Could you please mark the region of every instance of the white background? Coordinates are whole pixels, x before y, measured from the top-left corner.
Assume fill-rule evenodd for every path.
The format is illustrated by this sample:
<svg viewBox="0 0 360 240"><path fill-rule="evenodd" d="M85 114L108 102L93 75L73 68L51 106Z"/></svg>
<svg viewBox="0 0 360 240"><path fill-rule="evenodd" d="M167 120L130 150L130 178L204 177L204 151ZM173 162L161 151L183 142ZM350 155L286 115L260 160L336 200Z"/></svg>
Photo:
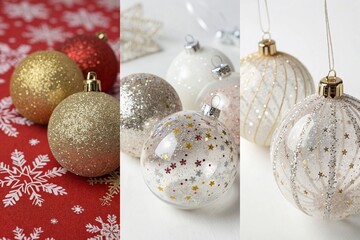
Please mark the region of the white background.
<svg viewBox="0 0 360 240"><path fill-rule="evenodd" d="M154 196L146 186L141 176L139 160L121 153L121 238L125 240L140 240L144 239L169 240L237 240L240 236L239 224L240 219L239 214L240 203L239 190L239 177L225 196L210 207L194 211L178 210L162 202ZM239 47L222 45L214 40L213 32L221 20L217 11L222 11L229 24L228 28L232 29L239 24L239 0L203 0L213 6L209 9L199 8L199 0L189 1L195 4L195 14L201 15L212 31L206 32L197 24L195 18L188 13L185 6L186 0L142 0L145 17L163 22L164 26L158 39L163 51L134 60L130 62L121 64L120 76L123 77L130 74L139 72L152 73L164 78L171 61L183 48L185 35L190 33L200 40L200 45L212 46L223 51L232 61L234 66L239 70ZM136 2L132 0L121 0L121 9L124 10Z"/></svg>
<svg viewBox="0 0 360 240"><path fill-rule="evenodd" d="M360 239L360 216L350 218L342 221L330 222L314 219L304 214L288 203L277 188L272 172L268 148L261 148L241 138L241 187L240 193L241 199L240 236L241 240L289 240L334 240L344 239L349 240ZM300 1L268 0L271 22L271 37L276 41L278 50L289 53L302 61L312 75L316 85L320 79L326 76L328 69L328 64L323 1L305 0ZM328 0L328 6L335 57L335 67L338 76L343 79L345 92L360 99L360 80L359 76L360 64L360 1L344 1ZM240 51L242 57L257 50L257 43L261 38L261 33L257 10L257 0L240 0L240 24L241 36Z"/></svg>

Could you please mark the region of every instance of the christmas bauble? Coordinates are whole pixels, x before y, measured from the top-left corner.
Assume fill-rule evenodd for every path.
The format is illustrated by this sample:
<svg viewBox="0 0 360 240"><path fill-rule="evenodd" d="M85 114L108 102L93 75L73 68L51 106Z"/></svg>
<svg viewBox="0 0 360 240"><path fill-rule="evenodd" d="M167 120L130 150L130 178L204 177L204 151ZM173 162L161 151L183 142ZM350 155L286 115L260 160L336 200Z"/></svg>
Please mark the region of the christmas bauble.
<svg viewBox="0 0 360 240"><path fill-rule="evenodd" d="M337 86L314 95L310 96L293 108L287 115L275 133L271 149L271 156L275 178L280 189L285 198L306 214L325 219L341 219L359 212L360 182L360 101L348 95L339 95L341 79L335 78L334 82ZM333 99L329 94L337 95Z"/></svg>
<svg viewBox="0 0 360 240"><path fill-rule="evenodd" d="M90 177L94 177L107 174L119 167L120 159L120 141L119 132L120 118L119 111L120 105L118 100L107 94L100 92L98 86L99 82L96 78L95 73L91 73L85 83L84 92L77 93L70 96L61 102L56 108L51 116L48 127L48 139L51 150L56 160L65 168L71 172L81 176Z"/></svg>
<svg viewBox="0 0 360 240"><path fill-rule="evenodd" d="M207 103L211 102L217 108L221 110L219 121L223 123L229 130L233 136L235 144L239 146L240 140L240 96L239 98L240 90L239 86L240 84L240 77L239 73L235 72L231 72L227 64L222 64L213 70L214 75L217 76L218 80L210 83L203 88L197 98L197 104L199 107Z"/></svg>
<svg viewBox="0 0 360 240"><path fill-rule="evenodd" d="M199 42L192 38L188 38L184 50L177 56L174 59L168 68L166 80L175 88L179 95L183 105L184 110L198 110L198 106L196 104L196 98L204 85L214 80L212 76L212 70L214 67L211 60L216 56L221 58L224 63L228 63L231 69L234 69L229 58L220 51L210 47L200 47Z"/></svg>
<svg viewBox="0 0 360 240"><path fill-rule="evenodd" d="M57 105L65 98L74 93L81 91L83 78L82 73L74 61L64 54L56 51L39 51L31 54L21 61L11 77L10 88L10 92L14 105L21 114L35 123L43 124L47 124L51 114Z"/></svg>
<svg viewBox="0 0 360 240"><path fill-rule="evenodd" d="M100 33L96 35L79 35L72 38L68 39L57 47L58 50L66 54L76 62L82 71L84 76L84 78L89 71L93 71L97 73L98 78L102 80L102 91L107 92L111 89L116 80L117 75L119 66L116 56L114 52L106 41L107 39L106 34Z"/></svg>
<svg viewBox="0 0 360 240"><path fill-rule="evenodd" d="M181 102L173 87L160 77L151 74L143 73L138 73L127 76L121 79L120 94L120 116L121 130L120 134L121 140L121 150L126 153L134 157L140 158L142 146L155 124L165 117L169 115L182 110Z"/></svg>
<svg viewBox="0 0 360 240"><path fill-rule="evenodd" d="M227 128L217 120L219 110L212 111L215 109L205 104L205 116L202 112L188 111L181 111L165 118L156 126L146 141L144 145L141 157L141 167L143 176L146 183L150 190L159 198L165 202L180 208L189 209L199 208L211 203L220 197L232 186L237 172L238 156L234 141Z"/></svg>
<svg viewBox="0 0 360 240"><path fill-rule="evenodd" d="M275 41L266 39L259 43L259 52L246 56L240 60L240 104L241 108L240 115L240 128L241 136L259 145L265 146L269 146L272 138L273 132L278 124L289 110L297 103L314 92L314 87L312 78L303 64L291 55L281 52L276 52Z"/></svg>

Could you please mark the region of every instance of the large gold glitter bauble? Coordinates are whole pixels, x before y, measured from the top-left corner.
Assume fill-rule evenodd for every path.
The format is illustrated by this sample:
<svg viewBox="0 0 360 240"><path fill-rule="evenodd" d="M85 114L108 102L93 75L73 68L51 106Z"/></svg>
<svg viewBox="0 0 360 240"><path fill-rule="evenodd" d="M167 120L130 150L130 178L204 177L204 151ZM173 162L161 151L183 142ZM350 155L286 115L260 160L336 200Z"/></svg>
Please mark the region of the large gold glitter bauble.
<svg viewBox="0 0 360 240"><path fill-rule="evenodd" d="M83 76L81 71L73 60L66 55L56 51L39 51L30 55L23 60L15 70L12 76L10 86L10 92L14 105L21 114L34 122L41 124L47 124L52 113L56 106L64 99L74 93L82 91Z"/></svg>
<svg viewBox="0 0 360 240"><path fill-rule="evenodd" d="M48 139L50 147L55 158L63 167L76 174L87 177L94 177L107 174L119 167L120 161L120 104L118 100L107 94L90 90L85 88L85 92L76 93L63 100L55 109L49 121L48 130Z"/></svg>
<svg viewBox="0 0 360 240"><path fill-rule="evenodd" d="M246 139L262 146L269 146L272 139L273 133L278 124L289 110L297 103L309 95L314 93L314 86L312 78L305 66L298 60L292 56L283 52L276 52L275 41L268 39L259 42L259 52L248 55L240 60L240 135Z"/></svg>

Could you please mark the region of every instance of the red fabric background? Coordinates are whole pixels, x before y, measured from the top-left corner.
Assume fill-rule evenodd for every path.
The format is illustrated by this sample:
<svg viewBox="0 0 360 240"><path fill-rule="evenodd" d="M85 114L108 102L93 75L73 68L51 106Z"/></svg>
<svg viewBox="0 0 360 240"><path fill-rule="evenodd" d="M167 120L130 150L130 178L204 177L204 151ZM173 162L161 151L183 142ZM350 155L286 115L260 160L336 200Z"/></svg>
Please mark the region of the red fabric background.
<svg viewBox="0 0 360 240"><path fill-rule="evenodd" d="M49 162L44 161L44 166L38 169L41 178L47 171L60 166L55 160L48 146L46 126L35 125L22 125L27 122L22 116L15 112L13 104L8 108L5 103L9 101L9 84L12 73L18 62L27 55L38 50L54 49L56 45L68 37L84 33L92 34L100 30L105 30L109 38L109 42L119 58L120 11L119 0L100 0L96 1L78 0L1 0L0 5L0 201L0 239L47 239L118 239L119 219L119 188L115 186L112 200L105 206L100 198L105 197L110 187L118 182L119 171L115 172L118 179L106 181L105 177L97 179L104 182L91 185L89 179L73 175L69 172L50 178L46 178L42 183L36 180L33 170L29 177L25 176L27 168L32 169L34 160L41 155L48 155ZM5 206L4 200L10 191L19 190L19 184L29 187L32 180L34 190L44 201L41 206L36 205L29 199L32 192L31 188L24 190L18 200L11 206ZM22 167L14 166L11 156L16 150L23 153L26 160ZM50 183L58 185L58 191L47 192L41 187ZM117 81L112 92L113 96L118 96L119 83ZM15 176L21 175L18 180L8 184L10 175ZM84 210L76 213L72 208L78 204ZM33 146L29 143L30 139L37 139L39 143ZM24 173L13 172L13 167L22 168ZM4 170L8 164L9 171ZM67 193L61 195L60 190Z"/></svg>

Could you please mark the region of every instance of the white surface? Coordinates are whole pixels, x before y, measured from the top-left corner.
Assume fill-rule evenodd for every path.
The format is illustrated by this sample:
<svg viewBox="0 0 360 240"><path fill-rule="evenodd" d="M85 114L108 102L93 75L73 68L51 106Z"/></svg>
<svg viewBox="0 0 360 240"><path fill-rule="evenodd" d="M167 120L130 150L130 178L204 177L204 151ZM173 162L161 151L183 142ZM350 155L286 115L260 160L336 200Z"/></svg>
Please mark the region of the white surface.
<svg viewBox="0 0 360 240"><path fill-rule="evenodd" d="M312 218L304 214L287 202L278 189L273 176L271 166L268 148L261 148L241 138L241 208L240 226L241 232L240 236L241 240L289 240L307 239L326 240L344 239L351 240L360 239L360 216L352 217L346 220L335 222L329 222ZM286 52L296 57L305 64L312 75L316 86L319 80L327 74L328 66L324 17L323 1L304 0L300 1L268 0L271 22L271 30L272 38L276 40L278 50ZM345 92L360 99L360 89L359 72L360 62L358 57L360 40L360 1L341 1L329 0L328 4L335 59L335 67L338 76L344 80ZM257 0L240 0L240 24L241 36L240 51L242 57L257 50L257 43L261 38L261 31L259 26L257 10Z"/></svg>
<svg viewBox="0 0 360 240"><path fill-rule="evenodd" d="M239 226L239 210L240 206L239 191L239 176L231 189L218 201L209 207L194 211L178 210L162 202L153 195L144 183L141 174L139 160L132 158L121 153L121 238L127 240L140 240L144 239L169 240L238 240L240 235ZM185 0L173 0L169 1L159 0L143 0L145 17L162 21L164 25L158 40L164 51L155 54L143 57L121 65L121 77L138 72L145 72L152 73L165 78L167 69L171 61L183 48L185 35L189 33L198 38L201 44L215 47L222 50L232 61L238 72L239 66L239 48L232 46L225 46L216 42L211 34L201 29L192 16L187 11L185 7ZM233 27L238 24L239 6L238 0L229 0L223 1L219 0L205 1L226 3L229 21L236 19ZM121 0L121 9L125 9L136 2L130 0ZM214 17L209 17L208 21L213 21Z"/></svg>

